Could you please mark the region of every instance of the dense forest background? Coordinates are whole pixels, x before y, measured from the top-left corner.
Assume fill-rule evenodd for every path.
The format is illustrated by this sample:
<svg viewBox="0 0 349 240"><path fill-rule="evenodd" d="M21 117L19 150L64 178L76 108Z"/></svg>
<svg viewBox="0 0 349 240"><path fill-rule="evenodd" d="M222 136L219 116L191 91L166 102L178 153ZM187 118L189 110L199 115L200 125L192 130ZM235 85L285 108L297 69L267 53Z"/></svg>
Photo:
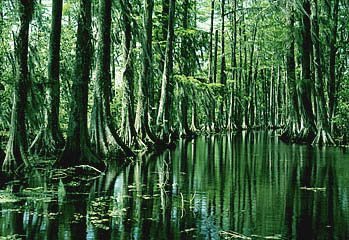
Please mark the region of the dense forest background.
<svg viewBox="0 0 349 240"><path fill-rule="evenodd" d="M280 132L280 138L289 143L324 144L346 144L349 131L349 100L348 53L349 33L348 28L349 4L348 0L223 0L219 1L199 0L64 0L20 0L12 1L0 0L0 118L2 171L9 173L16 172L23 166L36 165L31 156L54 157L59 167L87 164L97 167L104 167L101 159L133 157L140 150L160 150L171 146L178 137L193 137L197 134L258 129L274 129Z"/></svg>

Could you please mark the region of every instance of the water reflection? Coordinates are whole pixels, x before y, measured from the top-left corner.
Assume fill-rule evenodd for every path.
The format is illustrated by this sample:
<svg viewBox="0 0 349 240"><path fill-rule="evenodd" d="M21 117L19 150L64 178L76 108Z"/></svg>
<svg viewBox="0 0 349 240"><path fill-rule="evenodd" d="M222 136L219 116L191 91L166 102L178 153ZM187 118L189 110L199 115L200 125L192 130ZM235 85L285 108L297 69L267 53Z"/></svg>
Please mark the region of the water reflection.
<svg viewBox="0 0 349 240"><path fill-rule="evenodd" d="M1 191L0 206L0 236L11 236L15 235L19 238L38 239L216 239L232 236L223 234L232 232L255 239L267 238L274 239L349 239L349 207L348 203L349 185L349 157L334 148L316 149L305 146L287 145L279 142L273 133L255 132L239 135L209 136L190 141L180 141L175 151L167 151L158 156L152 155L142 156L134 164L127 166L111 166L109 171L102 177L93 181L86 181L79 185L63 180L54 182L48 172L43 169L31 177L26 184L10 183Z"/></svg>

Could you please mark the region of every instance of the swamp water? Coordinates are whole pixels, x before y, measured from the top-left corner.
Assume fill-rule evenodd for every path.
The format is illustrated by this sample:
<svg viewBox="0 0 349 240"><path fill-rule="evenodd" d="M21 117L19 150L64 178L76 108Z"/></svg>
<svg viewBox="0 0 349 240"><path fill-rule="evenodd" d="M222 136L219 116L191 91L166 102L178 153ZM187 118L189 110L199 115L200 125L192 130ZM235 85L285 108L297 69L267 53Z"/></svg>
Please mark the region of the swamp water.
<svg viewBox="0 0 349 240"><path fill-rule="evenodd" d="M1 185L0 200L0 238L15 239L203 239L349 239L349 154L343 154L339 148L329 148L321 149L281 143L273 133L255 132L248 134L199 137L195 140L178 142L175 150L165 152L158 156L152 155L144 156L133 164L123 167L113 167L101 177L82 181L67 180L64 173L48 171L44 168L32 173L25 183L13 182Z"/></svg>

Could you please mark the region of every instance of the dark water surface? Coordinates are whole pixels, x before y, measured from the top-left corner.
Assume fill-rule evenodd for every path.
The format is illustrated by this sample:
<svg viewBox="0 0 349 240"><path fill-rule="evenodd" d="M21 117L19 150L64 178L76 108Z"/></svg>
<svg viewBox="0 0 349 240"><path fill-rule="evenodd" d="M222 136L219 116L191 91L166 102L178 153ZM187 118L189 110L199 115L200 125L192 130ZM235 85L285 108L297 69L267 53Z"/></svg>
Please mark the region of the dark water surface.
<svg viewBox="0 0 349 240"><path fill-rule="evenodd" d="M256 132L248 134L200 137L192 141L180 141L175 150L165 152L159 156L144 156L132 165L124 167L114 167L99 179L89 179L81 183L65 179L56 180L65 175L53 174L44 169L34 172L25 184L14 182L1 187L0 198L0 236L26 239L194 239L294 239L349 239L349 155L336 148L317 149L304 146L282 144L272 133Z"/></svg>

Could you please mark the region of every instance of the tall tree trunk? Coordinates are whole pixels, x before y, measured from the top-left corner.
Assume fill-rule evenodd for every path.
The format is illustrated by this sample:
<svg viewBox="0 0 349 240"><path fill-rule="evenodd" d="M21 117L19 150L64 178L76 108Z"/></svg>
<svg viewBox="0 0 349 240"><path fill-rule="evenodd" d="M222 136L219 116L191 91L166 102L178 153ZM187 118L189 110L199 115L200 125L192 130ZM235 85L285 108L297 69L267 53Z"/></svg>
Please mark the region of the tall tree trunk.
<svg viewBox="0 0 349 240"><path fill-rule="evenodd" d="M280 121L279 112L279 107L281 104L280 95L280 91L281 73L280 66L278 63L277 68L277 76L274 89L275 89L273 103L274 101L274 108L273 129L276 129L279 125Z"/></svg>
<svg viewBox="0 0 349 240"><path fill-rule="evenodd" d="M270 72L270 80L269 84L270 84L269 90L268 107L268 114L269 112L268 121L268 127L271 128L273 127L274 115L274 104L275 86L274 66L272 66Z"/></svg>
<svg viewBox="0 0 349 240"><path fill-rule="evenodd" d="M214 50L213 69L213 82L211 83L217 83L217 79L218 63L218 39L219 35L218 33L218 29L216 29L215 32L215 45ZM210 127L211 131L218 131L216 123L216 101L213 97L211 106L210 106L212 110L211 114L212 114L209 122L211 125Z"/></svg>
<svg viewBox="0 0 349 240"><path fill-rule="evenodd" d="M30 149L35 149L36 152L41 153L53 153L64 147L64 141L59 122L60 91L60 53L61 31L62 8L63 4L63 0L52 0L52 10L51 29L49 47L48 72L48 85L46 91L46 101L49 109L45 108L44 117L44 125L35 139Z"/></svg>
<svg viewBox="0 0 349 240"><path fill-rule="evenodd" d="M337 46L336 48L337 38L338 18L339 0L334 0L333 10L331 12L331 8L329 8L329 15L331 15L330 25L331 27L330 44L329 42L330 47L330 51L329 70L329 89L328 93L329 97L329 115L330 127L332 134L333 132L333 119L335 114L336 102L336 96L337 92L336 85L337 85L336 80L336 58L338 58L337 53ZM331 6L331 1L328 0L328 5Z"/></svg>
<svg viewBox="0 0 349 240"><path fill-rule="evenodd" d="M131 20L132 22L131 13L131 6L128 0L120 0L122 8L123 27L124 35L124 44L123 48L124 52L123 55L125 68L123 72L123 84L122 82L123 90L122 112L121 133L122 137L125 143L129 146L133 145L137 143L137 139L136 132L134 125L135 120L134 119L134 86L133 82L134 78L133 66L133 62L132 43L133 45L132 33Z"/></svg>
<svg viewBox="0 0 349 240"><path fill-rule="evenodd" d="M297 135L300 125L299 106L296 87L296 82L295 59L295 30L294 26L295 22L294 11L294 4L296 4L292 1L288 3L288 7L290 15L288 21L288 34L290 42L289 42L287 55L286 58L287 63L286 64L287 79L288 93L289 96L288 101L288 114L286 124L280 137L284 141L288 142L292 142Z"/></svg>
<svg viewBox="0 0 349 240"><path fill-rule="evenodd" d="M30 22L32 17L34 1L30 0L18 0L19 9L20 23L18 38L15 46L17 71L16 72L16 80L14 86L12 111L11 116L11 123L5 158L2 166L2 170L7 173L13 173L23 164L29 166L29 162L26 155L27 151L26 120L26 108L28 85L29 78L28 63L29 28Z"/></svg>
<svg viewBox="0 0 349 240"><path fill-rule="evenodd" d="M257 58L254 71L254 72L252 80L253 82L251 98L250 108L251 124L252 128L255 128L257 125L257 121L258 121L256 113L257 99L257 82L258 74L259 68L258 70L259 64L259 60L257 55Z"/></svg>
<svg viewBox="0 0 349 240"><path fill-rule="evenodd" d="M168 34L169 20L170 1L171 0L161 0L162 2L162 7L161 26L161 30L162 36L161 40L165 42L166 41L167 41ZM163 69L165 62L165 54L162 54L161 57L161 64L162 69ZM165 51L166 49L166 45L163 49Z"/></svg>
<svg viewBox="0 0 349 240"><path fill-rule="evenodd" d="M225 109L226 103L226 93L225 95L226 87L226 75L225 70L226 66L225 51L225 0L222 0L221 3L221 57L220 82L223 86L222 93L221 91L222 97L222 101L220 105L220 109L219 124L221 129L225 128L227 123L226 120L226 113L224 107Z"/></svg>
<svg viewBox="0 0 349 240"><path fill-rule="evenodd" d="M71 95L71 101L67 139L63 154L56 164L62 167L67 167L82 164L89 164L98 167L102 167L102 162L91 150L87 127L88 88L88 86L90 79L91 61L92 57L91 40L91 1L87 0L80 0L80 5L78 18L75 69Z"/></svg>
<svg viewBox="0 0 349 240"><path fill-rule="evenodd" d="M263 106L264 104L263 111L263 125L264 127L268 127L268 101L269 97L268 90L267 91L268 87L267 73L266 69L262 69L261 72L261 78L263 83L262 84L262 89L264 94L263 97Z"/></svg>
<svg viewBox="0 0 349 240"><path fill-rule="evenodd" d="M228 130L232 130L236 129L236 124L235 126L236 118L236 113L235 109L237 104L235 100L237 89L237 68L236 70L237 64L236 54L237 38L237 13L236 15L237 7L237 0L233 0L232 3L232 11L231 22L233 39L231 45L232 56L231 59L232 73L232 77L233 83L231 84L229 104L229 108L228 121L227 126Z"/></svg>
<svg viewBox="0 0 349 240"><path fill-rule="evenodd" d="M243 50L242 45L243 47L242 40L243 40L242 21L239 21L239 60L237 85L237 89L236 94L237 92L237 99L239 99L239 100L236 105L235 116L236 114L236 126L239 131L243 128L243 98L242 100L243 92Z"/></svg>
<svg viewBox="0 0 349 240"><path fill-rule="evenodd" d="M213 73L212 75L213 70L212 65L213 67L213 36L214 18L214 12L215 0L211 0L211 8L210 25L210 33L209 38L210 36L209 47L209 69L208 73L209 83L212 83L213 81Z"/></svg>
<svg viewBox="0 0 349 240"><path fill-rule="evenodd" d="M169 24L169 16L170 0L161 0L162 13L161 18L161 29L160 42L161 40L160 47L160 58L159 69L162 70L164 69L166 59L166 54L167 44L163 44L168 42L167 41ZM155 94L155 87L154 85L149 88L151 92L149 96L150 100L149 102L150 106L150 112L151 118L148 120L150 120L150 124L151 126L156 125L158 112L157 109L159 108L157 100L154 96ZM151 86L154 82L150 82Z"/></svg>
<svg viewBox="0 0 349 240"><path fill-rule="evenodd" d="M211 6L210 25L210 29L209 56L209 69L208 73L209 83L214 83L215 81L215 71L216 73L215 66L216 60L215 56L216 56L213 52L213 39L214 35L213 31L214 29L214 16L215 0L211 0ZM213 98L212 103L212 104L210 109L208 109L207 120L207 125L209 126L206 126L207 130L212 130L213 132L215 128L214 124L215 120L215 102Z"/></svg>
<svg viewBox="0 0 349 240"><path fill-rule="evenodd" d="M157 119L157 125L160 129L160 138L165 140L169 140L171 128L171 115L173 108L172 98L173 96L173 78L172 74L173 70L173 50L174 38L175 4L175 0L170 0L169 14L168 19L168 31L166 49L165 60L162 78L161 89L161 93L158 112Z"/></svg>
<svg viewBox="0 0 349 240"><path fill-rule="evenodd" d="M300 82L300 99L302 108L301 113L304 125L300 132L298 136L298 141L303 142L312 143L315 136L316 127L315 126L315 119L312 106L311 95L313 91L312 86L313 86L311 76L311 53L312 49L311 28L311 22L310 18L311 14L311 5L309 0L303 0L303 8L304 10L302 18L302 44L301 48L302 56L302 78Z"/></svg>
<svg viewBox="0 0 349 240"><path fill-rule="evenodd" d="M61 30L61 26L62 10L63 0L53 0L52 11L51 36L50 34L50 48L48 66L48 76L49 86L47 96L48 101L50 109L48 114L46 112L47 118L48 135L52 135L52 139L55 148L60 148L64 146L64 141L59 122L59 116L60 94L60 48ZM50 138L47 139L50 140Z"/></svg>
<svg viewBox="0 0 349 240"><path fill-rule="evenodd" d="M191 88L191 127L190 125L191 132L195 133L197 130L198 123L198 119L197 114L198 116L198 111L196 99L197 93L196 89L193 85ZM192 46L190 51L191 53L192 59L193 57L192 62L194 70L191 71L195 72L192 74L194 75L197 68L201 69L200 64L196 55L197 48L193 45L195 42L195 40L191 38L191 42ZM195 1L191 4L193 4L193 9L192 13L194 14L193 19L194 17L194 25L193 27L197 28L197 2Z"/></svg>
<svg viewBox="0 0 349 240"><path fill-rule="evenodd" d="M247 52L247 40L245 15L245 11L242 12L241 22L242 34L241 39L242 37L243 53L243 61L242 68L243 66L242 72L243 70L243 82L244 82L243 86L243 90L244 96L248 96L249 92L248 81L248 68L247 57L248 59ZM247 114L248 104L248 100L245 98L243 101L242 119L243 123L242 129L243 128L245 129L248 128L248 118ZM244 8L244 4L242 4L243 9Z"/></svg>
<svg viewBox="0 0 349 240"><path fill-rule="evenodd" d="M193 134L189 126L188 121L189 99L188 97L189 93L189 87L182 83L178 83L180 92L180 103L179 101L180 107L180 135L183 137L190 136ZM183 69L183 74L187 77L192 75L192 64L193 58L191 54L192 43L190 37L186 33L181 40L181 54ZM185 31L189 29L189 11L190 5L189 0L183 0L183 15L182 26Z"/></svg>
<svg viewBox="0 0 349 240"><path fill-rule="evenodd" d="M252 37L252 42L250 55L249 64L249 68L247 78L247 84L246 88L247 94L246 96L248 96L247 105L245 111L245 120L246 126L249 130L253 125L253 120L251 115L252 113L251 111L253 103L252 99L253 97L253 88L255 83L253 81L253 69L254 63L253 65L254 60L255 48L255 42L257 34L258 24L258 20L256 20L256 22L253 28Z"/></svg>
<svg viewBox="0 0 349 240"><path fill-rule="evenodd" d="M195 132L196 131L198 130L198 119L197 115L198 111L197 107L196 96L198 95L195 88L193 87L192 88L191 104L192 108L191 114L192 112L191 119L191 130Z"/></svg>
<svg viewBox="0 0 349 240"><path fill-rule="evenodd" d="M144 32L142 42L143 40L142 49L142 73L138 83L137 109L136 113L135 126L137 134L144 143L148 142L156 144L157 140L151 129L149 120L150 114L149 110L150 106L149 91L150 82L152 82L152 68L153 64L152 41L152 32L153 22L152 17L154 5L154 0L144 0L143 26Z"/></svg>
<svg viewBox="0 0 349 240"><path fill-rule="evenodd" d="M94 100L90 124L90 129L91 141L93 149L98 155L104 156L109 152L119 146L125 155L129 156L133 156L133 153L120 138L116 131L115 125L110 111L111 93L111 75L110 71L111 57L111 14L112 0L99 0L98 29L99 27L97 49L96 76L94 84Z"/></svg>
<svg viewBox="0 0 349 240"><path fill-rule="evenodd" d="M330 131L327 111L326 106L326 102L324 92L323 73L322 69L321 54L320 50L321 48L320 37L320 33L318 20L319 12L318 5L318 1L314 0L314 6L313 29L313 41L315 48L315 65L316 71L315 84L316 104L317 110L316 129L317 133L315 138L312 144L334 144L334 141L331 136Z"/></svg>

